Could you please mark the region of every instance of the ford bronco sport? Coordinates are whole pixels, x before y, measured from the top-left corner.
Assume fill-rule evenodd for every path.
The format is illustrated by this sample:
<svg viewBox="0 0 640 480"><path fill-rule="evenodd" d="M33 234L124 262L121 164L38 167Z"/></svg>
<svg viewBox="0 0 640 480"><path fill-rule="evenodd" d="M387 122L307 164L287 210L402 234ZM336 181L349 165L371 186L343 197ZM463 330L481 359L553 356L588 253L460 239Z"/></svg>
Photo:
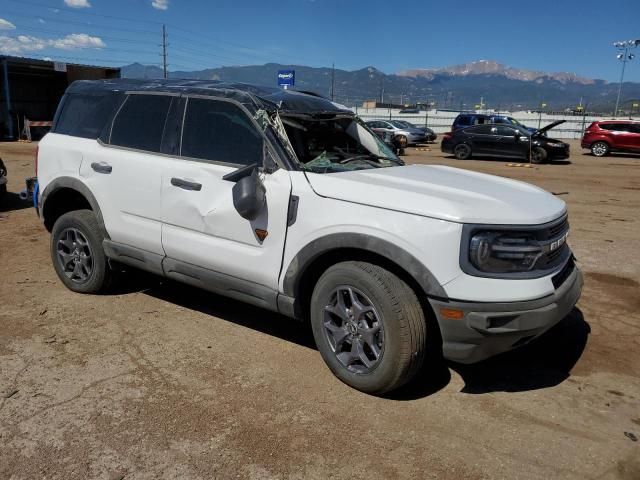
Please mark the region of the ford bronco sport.
<svg viewBox="0 0 640 480"><path fill-rule="evenodd" d="M475 362L527 343L553 326L573 308L581 292L582 278L566 241L569 229L565 202L536 187L508 179L441 166L406 165L351 111L324 98L294 91L206 81L151 81L111 80L74 82L59 105L52 130L39 144L37 209L51 237L52 262L61 281L74 292L97 293L109 286L114 264L129 265L310 322L319 352L334 374L351 387L378 395L405 384L423 366L428 338L437 338L445 357L458 362Z"/></svg>

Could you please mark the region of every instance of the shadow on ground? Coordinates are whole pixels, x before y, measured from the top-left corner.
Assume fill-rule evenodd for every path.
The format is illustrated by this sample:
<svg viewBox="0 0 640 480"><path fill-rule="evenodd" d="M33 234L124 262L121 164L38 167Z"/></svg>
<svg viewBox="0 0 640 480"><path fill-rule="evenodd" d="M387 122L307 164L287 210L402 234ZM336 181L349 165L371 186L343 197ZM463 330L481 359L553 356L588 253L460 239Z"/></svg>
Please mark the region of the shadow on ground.
<svg viewBox="0 0 640 480"><path fill-rule="evenodd" d="M28 208L33 207L33 203L28 200L24 200L20 199L19 194L12 192L8 192L0 198L0 212L7 212L24 209Z"/></svg>
<svg viewBox="0 0 640 480"><path fill-rule="evenodd" d="M474 365L464 365L442 360L441 341L432 319L429 338L428 354L423 368L409 384L387 395L390 400L409 401L430 396L447 386L451 378L451 370L457 372L465 382L462 393L479 394L499 391L506 392L519 392L547 388L560 384L570 376L570 372L581 356L586 346L590 328L579 309L574 308L570 314L553 328L531 343L513 351L505 353ZM114 294L141 292L152 297L228 321L307 348L316 349L310 326L306 323L296 321L282 315L195 288L138 271L131 271L122 277Z"/></svg>

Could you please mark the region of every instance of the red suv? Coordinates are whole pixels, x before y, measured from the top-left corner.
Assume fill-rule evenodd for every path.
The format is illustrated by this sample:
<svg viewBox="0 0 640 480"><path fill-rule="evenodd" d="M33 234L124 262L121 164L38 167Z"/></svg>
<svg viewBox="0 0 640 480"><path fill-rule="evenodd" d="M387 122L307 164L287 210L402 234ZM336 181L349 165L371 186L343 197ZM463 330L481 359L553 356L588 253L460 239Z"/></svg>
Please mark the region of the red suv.
<svg viewBox="0 0 640 480"><path fill-rule="evenodd" d="M640 153L640 122L622 121L599 121L591 124L585 131L581 144L582 148L590 149L593 155L599 157L604 156L613 151L618 152L629 152Z"/></svg>

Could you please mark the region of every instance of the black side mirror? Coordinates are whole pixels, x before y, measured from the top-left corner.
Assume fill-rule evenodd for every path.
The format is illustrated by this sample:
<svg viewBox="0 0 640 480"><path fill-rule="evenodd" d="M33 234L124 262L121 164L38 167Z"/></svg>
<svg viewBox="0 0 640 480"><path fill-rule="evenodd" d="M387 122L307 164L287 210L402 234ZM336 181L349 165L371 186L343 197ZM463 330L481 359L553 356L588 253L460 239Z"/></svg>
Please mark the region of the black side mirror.
<svg viewBox="0 0 640 480"><path fill-rule="evenodd" d="M222 179L235 182L235 184L232 189L233 202L234 206L240 215L244 218L251 221L258 217L266 202L266 190L259 176L257 165L253 164L239 169L224 176Z"/></svg>

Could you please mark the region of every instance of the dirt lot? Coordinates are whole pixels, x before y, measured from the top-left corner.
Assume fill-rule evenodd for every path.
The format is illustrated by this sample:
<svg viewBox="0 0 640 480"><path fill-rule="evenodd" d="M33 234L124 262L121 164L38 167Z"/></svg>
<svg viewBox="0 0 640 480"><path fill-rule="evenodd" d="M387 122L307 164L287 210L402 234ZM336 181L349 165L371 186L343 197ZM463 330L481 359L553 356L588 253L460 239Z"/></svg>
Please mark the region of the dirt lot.
<svg viewBox="0 0 640 480"><path fill-rule="evenodd" d="M177 478L437 478L464 479L565 478L640 479L640 387L640 157L616 156L598 159L583 154L574 143L572 161L530 168L509 166L503 161L456 161L441 154L437 145L426 151L410 150L407 162L442 163L528 181L554 192L568 203L572 226L571 243L587 280L578 308L564 321L534 344L469 368L433 361L414 384L388 399L366 396L341 384L328 372L315 348L308 328L279 316L220 297L141 274L131 275L118 291L101 297L72 294L57 280L48 255L49 237L30 208L11 194L0 209L0 478L99 478L108 479ZM33 144L1 144L0 153L10 172L9 190L16 193L33 170Z"/></svg>

